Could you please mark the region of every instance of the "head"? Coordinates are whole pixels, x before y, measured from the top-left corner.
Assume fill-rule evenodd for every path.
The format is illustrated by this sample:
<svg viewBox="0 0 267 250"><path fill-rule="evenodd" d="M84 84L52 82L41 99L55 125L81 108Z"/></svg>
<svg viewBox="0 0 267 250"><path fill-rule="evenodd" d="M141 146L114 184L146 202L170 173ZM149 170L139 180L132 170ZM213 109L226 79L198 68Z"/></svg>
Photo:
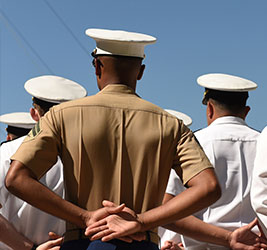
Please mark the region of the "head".
<svg viewBox="0 0 267 250"><path fill-rule="evenodd" d="M146 66L141 63L145 56L144 51L145 46L156 42L156 38L149 35L138 33L119 30L93 29L87 29L85 33L96 41L96 47L92 53L93 58L93 64L95 67L95 72L97 79L98 86L100 90L109 84L122 84L127 85L135 90L137 80L141 80L145 67Z"/></svg>
<svg viewBox="0 0 267 250"><path fill-rule="evenodd" d="M246 117L250 109L250 107L245 105L248 97L248 92L238 92L220 91L216 90L206 89L204 98L202 102L205 105L207 105L206 113L207 121L208 125L209 125L215 120L220 117L227 116L234 116L239 117L245 120Z"/></svg>
<svg viewBox="0 0 267 250"><path fill-rule="evenodd" d="M227 74L215 73L209 73L201 76L197 78L197 82L200 86L205 87L205 91L204 96L202 103L207 106L206 114L207 118L208 126L215 120L220 117L227 116L235 116L240 118L245 119L251 107L245 105L248 98L248 91L253 90L257 88L257 84L250 80L236 76L231 75Z"/></svg>
<svg viewBox="0 0 267 250"><path fill-rule="evenodd" d="M0 116L0 122L1 122L7 125L6 130L7 133L6 140L7 141L13 140L20 137L27 135L31 129L35 124L35 121L33 120L28 112L13 112L15 113L11 113L5 114Z"/></svg>
<svg viewBox="0 0 267 250"><path fill-rule="evenodd" d="M19 137L14 134L7 132L6 141L10 141L18 138Z"/></svg>
<svg viewBox="0 0 267 250"><path fill-rule="evenodd" d="M7 133L6 141L10 141L26 135L30 132L31 129L21 128L16 127L12 126L8 126L6 129Z"/></svg>
<svg viewBox="0 0 267 250"><path fill-rule="evenodd" d="M95 74L97 79L97 83L100 90L104 88L107 84L123 84L127 85L135 90L137 81L141 79L145 68L145 66L142 62L142 58L136 57L122 56L100 55L98 56L94 56L93 63L95 70Z"/></svg>
<svg viewBox="0 0 267 250"><path fill-rule="evenodd" d="M84 97L86 96L87 92L81 85L71 80L67 79L63 77L51 75L44 75L29 79L25 84L24 87L27 92L32 95L33 104L33 108L30 109L30 113L33 119L37 121L48 112L51 107L60 103Z"/></svg>
<svg viewBox="0 0 267 250"><path fill-rule="evenodd" d="M34 107L30 108L30 114L33 120L37 121L38 122L41 117L45 115L45 113L49 111L49 109L55 105L57 105L57 103L54 103L41 100L37 98L34 97L32 98L33 102L32 106Z"/></svg>

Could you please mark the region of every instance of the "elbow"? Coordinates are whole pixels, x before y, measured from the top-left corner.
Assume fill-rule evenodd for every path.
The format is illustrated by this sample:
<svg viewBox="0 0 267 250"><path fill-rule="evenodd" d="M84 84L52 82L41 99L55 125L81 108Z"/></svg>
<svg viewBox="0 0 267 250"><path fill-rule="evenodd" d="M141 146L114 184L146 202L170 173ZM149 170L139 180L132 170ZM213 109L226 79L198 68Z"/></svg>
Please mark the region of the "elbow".
<svg viewBox="0 0 267 250"><path fill-rule="evenodd" d="M209 182L207 186L207 195L209 202L210 200L210 205L217 201L221 196L222 194L221 188L219 183L217 179L214 180Z"/></svg>
<svg viewBox="0 0 267 250"><path fill-rule="evenodd" d="M14 189L16 185L15 185L17 177L16 176L12 171L8 171L8 172L5 178L5 185L8 191L10 191L12 194L12 192Z"/></svg>
<svg viewBox="0 0 267 250"><path fill-rule="evenodd" d="M14 194L14 193L19 186L21 181L23 180L23 176L21 176L21 172L19 168L17 168L17 162L12 162L10 167L5 178L5 183L4 183L8 191Z"/></svg>

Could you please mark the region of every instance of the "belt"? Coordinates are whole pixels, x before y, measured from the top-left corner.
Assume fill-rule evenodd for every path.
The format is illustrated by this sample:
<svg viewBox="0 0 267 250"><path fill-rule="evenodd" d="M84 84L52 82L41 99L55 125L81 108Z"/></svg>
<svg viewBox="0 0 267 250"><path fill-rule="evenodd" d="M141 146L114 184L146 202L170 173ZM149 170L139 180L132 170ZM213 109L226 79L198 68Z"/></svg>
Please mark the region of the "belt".
<svg viewBox="0 0 267 250"><path fill-rule="evenodd" d="M84 234L85 230L83 229L75 229L67 231L64 234L64 242L76 240L85 239L90 239ZM146 231L146 241L150 241L158 245L159 241L159 237L158 234L152 231Z"/></svg>

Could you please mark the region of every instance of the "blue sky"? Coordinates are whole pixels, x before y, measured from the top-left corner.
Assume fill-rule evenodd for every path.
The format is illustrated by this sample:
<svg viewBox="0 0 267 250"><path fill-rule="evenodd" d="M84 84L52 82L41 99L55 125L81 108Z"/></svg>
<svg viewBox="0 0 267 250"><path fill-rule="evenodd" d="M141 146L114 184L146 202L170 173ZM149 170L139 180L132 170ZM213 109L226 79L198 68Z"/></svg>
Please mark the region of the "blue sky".
<svg viewBox="0 0 267 250"><path fill-rule="evenodd" d="M100 1L80 0L0 0L0 114L22 111L28 111L31 106L31 97L24 89L24 84L29 78L48 74L59 75L74 80L84 86L87 90L89 95L94 94L98 91L92 66L90 53L95 48L95 42L85 35L85 29L93 28L119 29L149 34L158 38L157 43L146 47L145 72L142 80L138 83L137 92L140 96L164 108L176 109L189 115L193 121L191 129L196 130L206 126L205 107L201 103L204 89L196 84L197 77L206 73L227 73L247 78L254 81L258 84L258 88L250 93L248 104L252 107L247 119L248 124L258 130L262 130L267 124L266 118L267 98L267 0L179 0L167 1L137 0L133 1L117 0L104 0ZM5 139L5 126L0 124L0 141Z"/></svg>

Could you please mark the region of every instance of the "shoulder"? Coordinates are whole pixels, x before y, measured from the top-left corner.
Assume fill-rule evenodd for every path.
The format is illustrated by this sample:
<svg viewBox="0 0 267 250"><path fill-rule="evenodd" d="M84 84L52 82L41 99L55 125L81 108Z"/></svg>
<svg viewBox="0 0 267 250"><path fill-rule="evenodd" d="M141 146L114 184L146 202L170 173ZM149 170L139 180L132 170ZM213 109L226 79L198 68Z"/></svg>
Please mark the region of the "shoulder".
<svg viewBox="0 0 267 250"><path fill-rule="evenodd" d="M23 137L21 137L11 141L9 141L1 145L0 150L1 158L5 156L8 157L16 151L19 147L23 141L25 137L24 135Z"/></svg>

